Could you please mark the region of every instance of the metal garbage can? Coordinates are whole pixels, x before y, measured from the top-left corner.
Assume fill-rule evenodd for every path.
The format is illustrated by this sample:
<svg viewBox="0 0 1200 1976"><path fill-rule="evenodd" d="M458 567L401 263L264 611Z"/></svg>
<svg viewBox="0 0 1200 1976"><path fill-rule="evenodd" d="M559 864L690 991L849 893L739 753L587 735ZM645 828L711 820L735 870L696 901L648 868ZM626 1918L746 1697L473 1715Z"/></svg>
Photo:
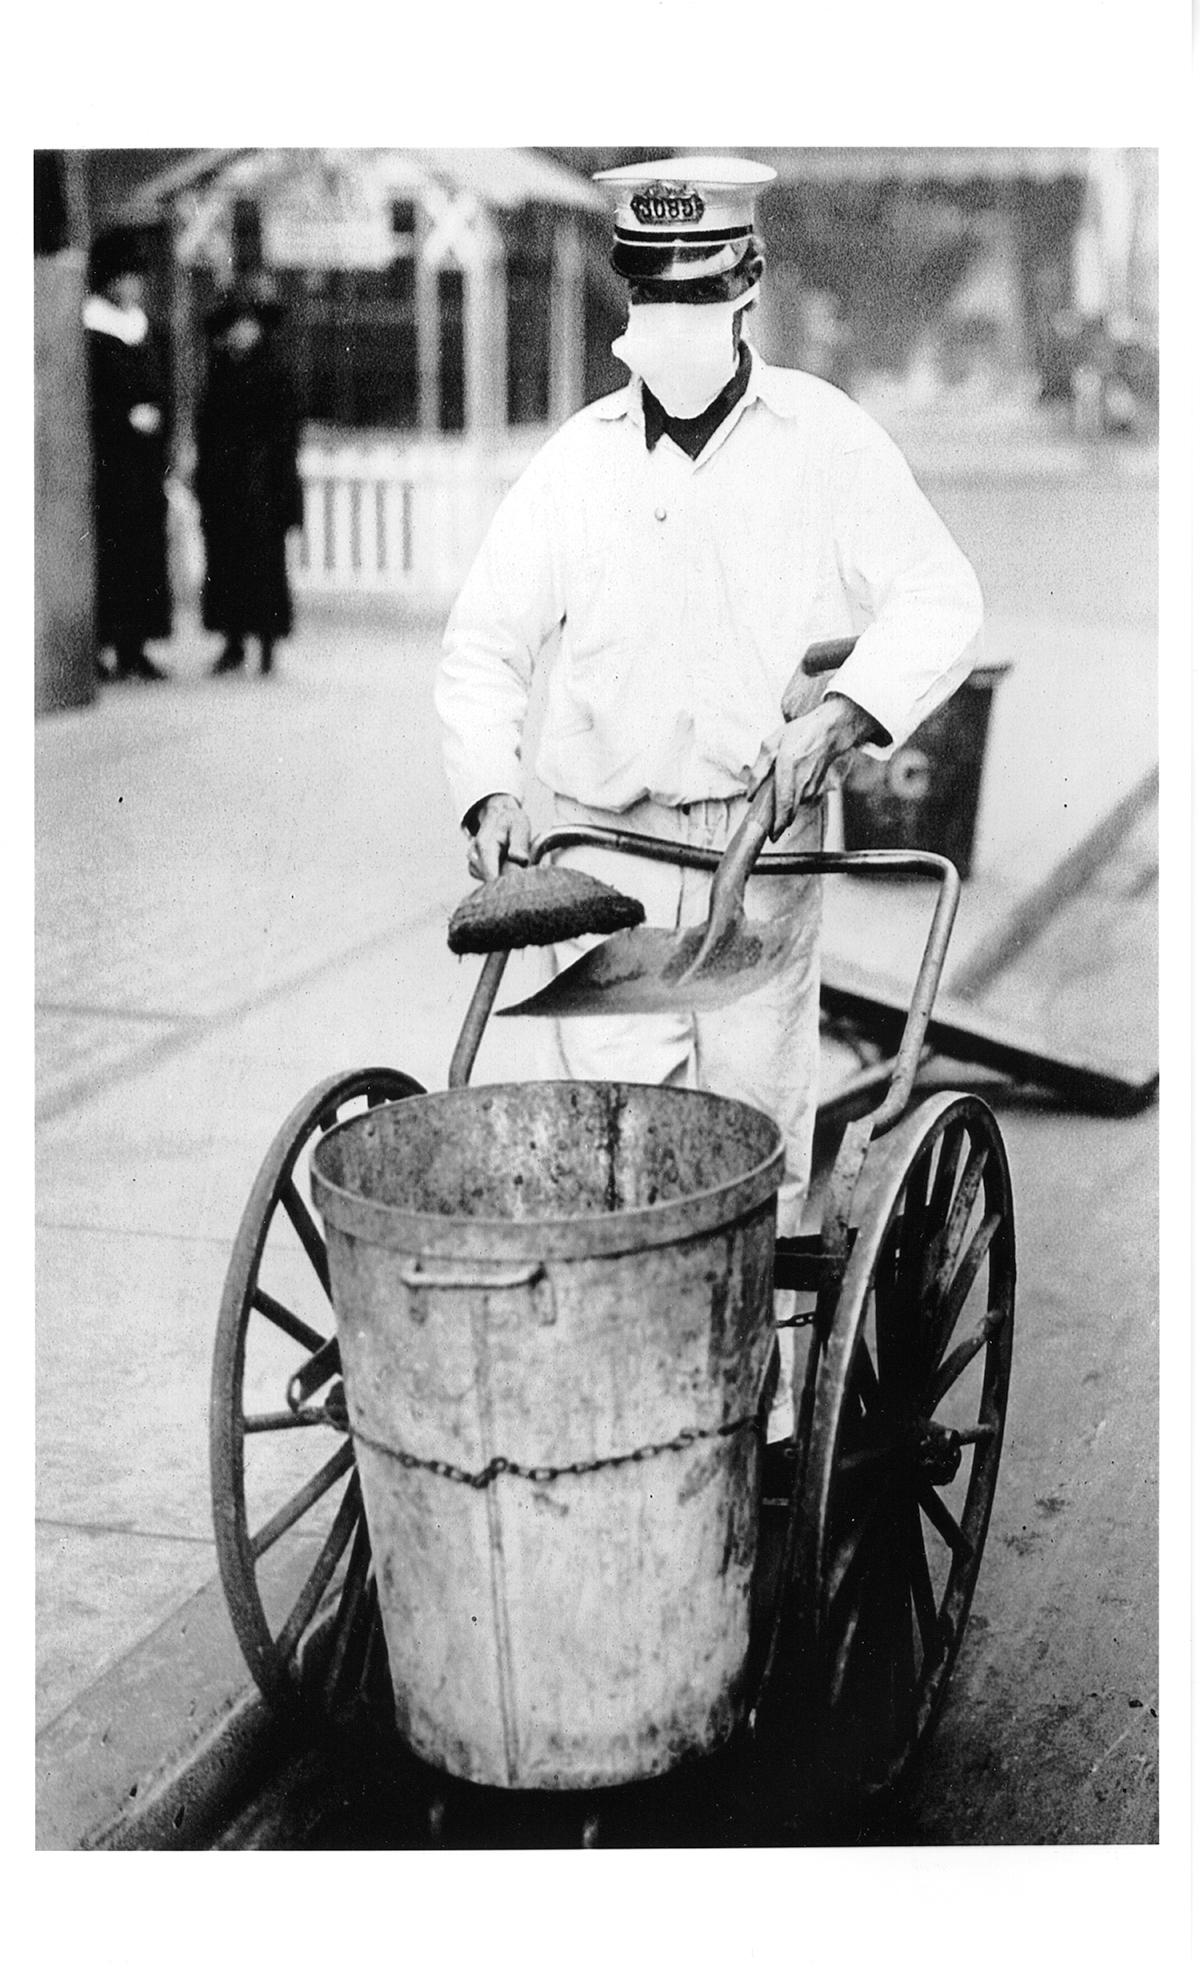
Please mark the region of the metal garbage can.
<svg viewBox="0 0 1200 1976"><path fill-rule="evenodd" d="M1008 664L979 666L942 707L930 716L886 762L859 754L842 788L843 839L846 849L900 848L926 850L949 858L964 879L971 873L982 777L994 691L1009 669Z"/></svg>
<svg viewBox="0 0 1200 1976"><path fill-rule="evenodd" d="M458 1088L379 1107L330 1131L313 1152L313 1194L325 1223L339 1343L400 1729L417 1753L458 1777L505 1788L577 1789L651 1775L724 1742L742 1720L758 1515L761 1394L772 1343L775 1206L784 1153L776 1124L748 1106L682 1088L562 1082Z"/></svg>

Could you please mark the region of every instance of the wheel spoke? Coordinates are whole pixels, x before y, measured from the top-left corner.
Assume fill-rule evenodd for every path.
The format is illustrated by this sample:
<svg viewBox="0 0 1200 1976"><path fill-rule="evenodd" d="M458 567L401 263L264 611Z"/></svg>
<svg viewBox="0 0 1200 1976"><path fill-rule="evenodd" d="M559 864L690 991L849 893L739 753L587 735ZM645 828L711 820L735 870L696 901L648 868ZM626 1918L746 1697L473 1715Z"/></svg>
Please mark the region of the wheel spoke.
<svg viewBox="0 0 1200 1976"><path fill-rule="evenodd" d="M327 1296L330 1294L330 1281L325 1244L296 1186L294 1178L289 1176L280 1192L280 1201Z"/></svg>
<svg viewBox="0 0 1200 1976"><path fill-rule="evenodd" d="M926 1296L926 1305L935 1309L940 1305L958 1262L958 1251L976 1201L989 1156L989 1147L985 1144L977 1148L968 1159L955 1200L940 1237L930 1246L929 1286Z"/></svg>
<svg viewBox="0 0 1200 1976"><path fill-rule="evenodd" d="M320 1499L355 1461L353 1445L348 1439L304 1487L276 1512L250 1541L251 1554L257 1560Z"/></svg>
<svg viewBox="0 0 1200 1976"><path fill-rule="evenodd" d="M836 1709L842 1697L850 1661L856 1642L862 1615L862 1608L860 1604L854 1608L842 1633L830 1673L829 1696L830 1711Z"/></svg>
<svg viewBox="0 0 1200 1976"><path fill-rule="evenodd" d="M311 1571L302 1588L295 1607L278 1637L277 1648L284 1660L289 1659L316 1612L318 1605L351 1538L360 1513L361 1497L357 1475L351 1476L334 1520Z"/></svg>
<svg viewBox="0 0 1200 1976"><path fill-rule="evenodd" d="M865 1339L860 1335L855 1345L848 1382L851 1396L860 1405L864 1419L868 1419L879 1410L881 1402L879 1379Z"/></svg>
<svg viewBox="0 0 1200 1976"><path fill-rule="evenodd" d="M860 1574L865 1559L869 1554L871 1542L888 1522L892 1491L892 1477L890 1473L883 1476L857 1514L853 1525L833 1551L827 1577L827 1606L830 1610L848 1584Z"/></svg>
<svg viewBox="0 0 1200 1976"><path fill-rule="evenodd" d="M925 1228L931 1236L944 1226L950 1213L962 1150L967 1137L967 1126L961 1120L948 1127L941 1143L937 1168L931 1193ZM922 1301L926 1298L936 1269L939 1246L937 1240L927 1240L924 1246L920 1291Z"/></svg>
<svg viewBox="0 0 1200 1976"><path fill-rule="evenodd" d="M980 1351L989 1343L1005 1322L1006 1314L1004 1308L990 1310L979 1324L950 1354L942 1364L934 1380L928 1396L929 1412L933 1411Z"/></svg>
<svg viewBox="0 0 1200 1976"><path fill-rule="evenodd" d="M970 1560L974 1554L974 1548L945 1504L930 1483L920 1483L918 1487L918 1500L928 1519L951 1551L956 1561L961 1563Z"/></svg>
<svg viewBox="0 0 1200 1976"><path fill-rule="evenodd" d="M931 1661L940 1643L940 1630L937 1605L935 1597L919 1514L915 1510L909 1521L909 1571L913 1602L927 1665Z"/></svg>
<svg viewBox="0 0 1200 1976"><path fill-rule="evenodd" d="M242 1424L242 1432L248 1435L316 1426L328 1426L332 1424L324 1407L289 1409L263 1414L246 1416Z"/></svg>
<svg viewBox="0 0 1200 1976"><path fill-rule="evenodd" d="M866 1525L859 1525L838 1547L831 1563L827 1585L827 1596L830 1607L835 1603L848 1582L855 1567L860 1567L869 1548L868 1543L870 1532Z"/></svg>
<svg viewBox="0 0 1200 1976"><path fill-rule="evenodd" d="M917 1677L915 1661L909 1581L903 1549L898 1547L889 1555L887 1593L888 1621L893 1643L889 1672L891 1682L892 1718L895 1740L907 1742L915 1730L915 1696Z"/></svg>
<svg viewBox="0 0 1200 1976"><path fill-rule="evenodd" d="M924 1249L927 1220L929 1175L934 1147L930 1145L914 1162L905 1189L905 1202L900 1228L897 1280L897 1293L910 1295L915 1306L919 1294L919 1281Z"/></svg>
<svg viewBox="0 0 1200 1976"><path fill-rule="evenodd" d="M929 1316L933 1348L930 1362L935 1367L949 1344L965 1303L1001 1222L998 1211L986 1217L977 1230L960 1267L945 1291L941 1306L931 1300Z"/></svg>
<svg viewBox="0 0 1200 1976"><path fill-rule="evenodd" d="M330 1656L323 1685L326 1698L330 1701L341 1691L352 1648L364 1649L370 1618L365 1608L368 1592L367 1580L370 1560L369 1539L364 1513L360 1509L337 1617Z"/></svg>
<svg viewBox="0 0 1200 1976"><path fill-rule="evenodd" d="M882 1445L857 1449L842 1455L837 1464L836 1474L838 1479L853 1483L877 1474L883 1466L895 1467L898 1450L894 1445Z"/></svg>
<svg viewBox="0 0 1200 1976"><path fill-rule="evenodd" d="M323 1335L294 1314L260 1285L256 1283L250 1298L251 1306L287 1335L313 1354L327 1342Z"/></svg>
<svg viewBox="0 0 1200 1976"><path fill-rule="evenodd" d="M877 1637L879 1623L885 1612L888 1592L889 1560L884 1556L882 1569L866 1575L857 1588L858 1596L843 1624L831 1671L829 1702L831 1709L836 1708L843 1699L852 1660L860 1647L869 1662L873 1661L872 1640ZM875 1563L879 1564L879 1545L877 1541L873 1546ZM878 1526L873 1533L877 1540L880 1533Z"/></svg>
<svg viewBox="0 0 1200 1976"><path fill-rule="evenodd" d="M888 1237L889 1262L882 1296L876 1275L876 1346L880 1382L889 1390L912 1384L910 1326L920 1309L920 1286L928 1212L929 1179L934 1149L932 1144L917 1157L907 1177L901 1207Z"/></svg>

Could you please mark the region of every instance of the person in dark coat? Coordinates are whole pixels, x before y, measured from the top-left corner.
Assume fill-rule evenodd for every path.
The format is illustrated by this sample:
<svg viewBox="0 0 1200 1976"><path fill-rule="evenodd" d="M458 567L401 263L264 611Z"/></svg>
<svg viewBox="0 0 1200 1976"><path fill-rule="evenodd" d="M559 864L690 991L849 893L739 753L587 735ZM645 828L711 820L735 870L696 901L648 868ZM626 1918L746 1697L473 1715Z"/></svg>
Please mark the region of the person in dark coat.
<svg viewBox="0 0 1200 1976"><path fill-rule="evenodd" d="M89 364L96 558L96 631L99 650L114 650L114 671L101 677L159 680L167 676L144 650L146 640L169 636L173 624L168 567L166 492L168 406L163 362L144 307L144 283L135 239L116 230L101 236L93 246L83 315Z"/></svg>
<svg viewBox="0 0 1200 1976"><path fill-rule="evenodd" d="M302 522L302 491L298 468L299 408L293 384L277 347L279 312L275 304L250 296L234 296L208 318L210 345L208 374L196 421L197 459L194 484L204 538L206 567L201 597L204 628L224 633L226 644L212 671L219 674L242 668L248 635L259 640L262 673L271 672L275 642L290 632L294 618L286 565L286 533Z"/></svg>

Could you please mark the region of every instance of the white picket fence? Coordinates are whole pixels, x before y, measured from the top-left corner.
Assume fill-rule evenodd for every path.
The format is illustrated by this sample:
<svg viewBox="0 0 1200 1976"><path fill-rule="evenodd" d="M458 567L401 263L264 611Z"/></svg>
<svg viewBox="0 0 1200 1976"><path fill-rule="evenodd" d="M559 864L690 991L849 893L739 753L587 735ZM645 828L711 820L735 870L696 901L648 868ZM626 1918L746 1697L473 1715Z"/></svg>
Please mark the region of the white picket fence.
<svg viewBox="0 0 1200 1976"><path fill-rule="evenodd" d="M443 600L457 589L501 499L521 463L489 454L346 445L333 448L305 446L300 460L304 491L304 526L292 540L292 572L298 592L383 593Z"/></svg>
<svg viewBox="0 0 1200 1976"><path fill-rule="evenodd" d="M443 604L454 595L501 499L538 443L497 450L409 446L385 443L306 443L299 456L304 495L304 526L289 536L289 569L296 593L346 596L384 594ZM203 548L194 501L184 484L174 483L171 504L177 571L189 588L197 589L203 570Z"/></svg>

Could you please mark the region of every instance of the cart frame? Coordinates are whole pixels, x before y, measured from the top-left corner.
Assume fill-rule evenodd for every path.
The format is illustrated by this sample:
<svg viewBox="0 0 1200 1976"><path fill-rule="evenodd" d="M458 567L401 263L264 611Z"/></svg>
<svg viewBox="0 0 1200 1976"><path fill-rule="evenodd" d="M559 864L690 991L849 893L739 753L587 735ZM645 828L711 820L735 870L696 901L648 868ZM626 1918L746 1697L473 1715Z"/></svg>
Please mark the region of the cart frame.
<svg viewBox="0 0 1200 1976"><path fill-rule="evenodd" d="M999 1129L989 1107L975 1094L941 1094L909 1110L961 889L954 865L931 852L887 851L764 853L755 875L882 874L935 880L938 890L909 1008L882 1102L845 1126L826 1190L820 1233L777 1240L775 1286L812 1300L791 1322L811 1340L795 1396L792 1437L766 1451L762 1499L763 1589L748 1675L747 1740L832 1800L892 1792L930 1732L964 1631L990 1515L1004 1429L1014 1316L1015 1254L1011 1183ZM258 1686L275 1706L311 1717L387 1711L387 1668L334 1331L327 1335L273 1295L262 1280L268 1237L277 1218L298 1241L326 1300L330 1294L324 1243L296 1182L313 1141L359 1103L399 1102L424 1088L404 1073L378 1067L324 1080L296 1106L269 1149L242 1218L226 1281L214 1359L210 1429L213 1509L220 1569L236 1634ZM333 1429L340 1444L309 1480L252 1533L247 1512L246 1446L307 1428ZM698 869L716 869L720 855L598 825L549 828L532 846L530 863L588 845ZM308 1354L287 1380L283 1409L247 1411L246 1341L254 1322ZM449 1067L450 1088L468 1084L509 953L486 956ZM272 1553L340 1485L341 1503L307 1560L299 1591ZM971 1418L950 1427L935 1417L951 1388L970 1388ZM944 1568L930 1566L924 1532L945 1549ZM873 1147L881 1148L871 1188L862 1185ZM940 1493L953 1484L961 1493L953 1510Z"/></svg>

